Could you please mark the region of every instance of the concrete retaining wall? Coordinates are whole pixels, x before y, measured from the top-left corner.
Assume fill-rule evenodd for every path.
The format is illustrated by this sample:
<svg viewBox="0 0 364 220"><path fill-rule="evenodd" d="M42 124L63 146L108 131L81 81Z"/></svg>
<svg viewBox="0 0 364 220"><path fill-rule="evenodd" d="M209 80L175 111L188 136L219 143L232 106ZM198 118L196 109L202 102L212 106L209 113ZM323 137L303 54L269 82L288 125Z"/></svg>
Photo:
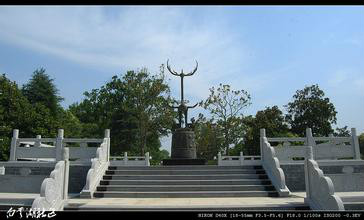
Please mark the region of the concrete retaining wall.
<svg viewBox="0 0 364 220"><path fill-rule="evenodd" d="M55 163L43 162L0 162L0 167L5 166L5 175L0 175L0 192L13 192L36 193L40 193L40 188L43 180L49 177L50 173L54 170ZM70 193L80 193L86 182L87 173L91 166L91 163L74 163L74 162L70 164L69 177L69 184L68 188Z"/></svg>
<svg viewBox="0 0 364 220"><path fill-rule="evenodd" d="M364 161L362 161L362 164L355 164L355 162L350 162L336 161L332 161L332 163L318 161L318 164L326 176L330 177L335 187L335 191L339 192L358 191L364 191ZM304 165L303 163L285 163L280 165L284 172L286 180L286 184L290 191L294 192L305 191ZM342 163L342 165L335 165L335 163Z"/></svg>
<svg viewBox="0 0 364 220"><path fill-rule="evenodd" d="M15 192L20 193L18 192L31 193L40 193L40 188L43 180L48 177L54 168L55 163L51 163L45 162L46 163L36 162L7 162L3 163L0 163L0 167L5 166L5 175L0 175L0 192Z"/></svg>
<svg viewBox="0 0 364 220"><path fill-rule="evenodd" d="M70 165L69 176L69 188L68 186L69 193L80 193L85 185L86 183L86 179L88 170L91 168L91 163L87 163L89 164L72 164Z"/></svg>

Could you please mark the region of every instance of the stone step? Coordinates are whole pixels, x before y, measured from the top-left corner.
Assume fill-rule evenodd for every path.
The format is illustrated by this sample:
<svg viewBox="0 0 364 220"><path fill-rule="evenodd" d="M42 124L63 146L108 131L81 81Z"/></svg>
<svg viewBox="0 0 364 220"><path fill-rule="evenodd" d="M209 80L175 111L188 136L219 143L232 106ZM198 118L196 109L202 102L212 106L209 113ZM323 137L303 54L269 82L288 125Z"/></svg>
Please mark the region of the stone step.
<svg viewBox="0 0 364 220"><path fill-rule="evenodd" d="M364 209L364 203L362 202L344 202L344 207L346 211L355 210L359 210L363 211Z"/></svg>
<svg viewBox="0 0 364 220"><path fill-rule="evenodd" d="M109 191L103 192L97 191L94 193L94 197L99 198L195 198L228 197L278 197L278 193L275 191L199 191L167 192L107 192Z"/></svg>
<svg viewBox="0 0 364 220"><path fill-rule="evenodd" d="M0 211L6 211L10 210L11 207L14 210L19 210L20 208L24 208L21 210L26 211L28 211L31 207L30 205L20 204L13 204L1 203L0 206Z"/></svg>
<svg viewBox="0 0 364 220"><path fill-rule="evenodd" d="M269 180L253 179L236 179L232 180L226 179L222 179L224 180L102 180L100 181L100 185L270 185L271 181Z"/></svg>
<svg viewBox="0 0 364 220"><path fill-rule="evenodd" d="M131 170L135 169L140 170L211 170L209 169L216 170L235 170L254 169L263 169L263 167L261 166L226 166L206 165L199 165L187 166L183 165L177 166L116 166L110 165L108 169L111 170Z"/></svg>
<svg viewBox="0 0 364 220"><path fill-rule="evenodd" d="M225 170L227 169L219 170L214 169L204 170L140 170L134 169L132 170L106 170L106 174L109 175L162 175L198 175L219 174L265 174L265 171L262 169L251 169Z"/></svg>
<svg viewBox="0 0 364 220"><path fill-rule="evenodd" d="M228 179L268 179L268 176L265 174L218 174L214 175L104 175L102 180L156 180L207 180Z"/></svg>
<svg viewBox="0 0 364 220"><path fill-rule="evenodd" d="M188 185L176 185L170 186L172 185L167 186L161 185L157 186L141 185L137 186L131 185L126 185L122 186L118 185L114 185L110 186L98 186L96 191L103 191L112 192L116 191L123 192L169 192L173 191L177 192L188 191L271 191L275 190L274 186L270 185L263 186L261 185L202 185L198 186Z"/></svg>

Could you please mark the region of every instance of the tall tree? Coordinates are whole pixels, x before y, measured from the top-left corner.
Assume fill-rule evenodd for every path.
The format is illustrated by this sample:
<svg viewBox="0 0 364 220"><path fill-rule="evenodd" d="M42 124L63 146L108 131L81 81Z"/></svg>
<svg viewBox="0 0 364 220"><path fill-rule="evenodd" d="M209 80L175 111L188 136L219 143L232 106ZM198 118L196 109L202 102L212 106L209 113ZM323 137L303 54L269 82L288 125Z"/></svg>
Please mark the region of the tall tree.
<svg viewBox="0 0 364 220"><path fill-rule="evenodd" d="M153 145L155 135L159 137L168 133L172 125L175 114L169 106L173 101L170 97L170 93L168 84L166 84L163 71L155 75L150 74L145 68L139 71L129 71L121 77L117 76L113 76L111 81L107 83L99 89L95 89L90 92L85 93L85 98L80 104L76 103L70 106L70 111L79 118L82 123L87 125L83 131L100 133L99 129L111 128L112 142L112 154L119 154L123 151L130 151L134 152L137 148L138 154L144 154L149 147L149 144Z"/></svg>
<svg viewBox="0 0 364 220"><path fill-rule="evenodd" d="M364 133L360 134L360 135L358 139L359 139L359 144L361 156L362 159L364 159Z"/></svg>
<svg viewBox="0 0 364 220"><path fill-rule="evenodd" d="M0 76L0 160L7 160L9 155L10 140L12 135L12 130L16 128L24 128L20 131L23 132L31 115L29 110L31 107L27 99L23 96L16 83L11 81L4 74ZM20 125L25 127L17 127Z"/></svg>
<svg viewBox="0 0 364 220"><path fill-rule="evenodd" d="M260 143L260 129L264 128L266 131L266 135L270 137L275 137L290 136L288 126L284 119L284 115L277 105L272 107L268 107L264 110L258 111L255 116L256 117L250 116L244 118L244 123L246 127L245 144L245 149L246 153L252 155L256 155L260 153L259 147Z"/></svg>
<svg viewBox="0 0 364 220"><path fill-rule="evenodd" d="M212 116L212 120L215 121L218 128L221 132L223 136L223 140L222 147L225 151L226 155L230 154L229 153L229 149L230 145L235 145L242 141L243 131L242 121L243 115L242 113L244 108L251 104L250 102L251 98L249 94L244 90L232 90L230 85L225 85L219 84L219 87L215 89L214 87L210 88L210 94L208 98L204 101L200 101L200 106L209 111Z"/></svg>
<svg viewBox="0 0 364 220"><path fill-rule="evenodd" d="M212 120L207 120L204 115L200 113L197 119L191 118L194 130L195 135L196 147L198 158L203 158L207 160L212 160L221 150L223 139L222 135L220 131L217 127L215 123L212 122Z"/></svg>
<svg viewBox="0 0 364 220"><path fill-rule="evenodd" d="M286 119L290 125L293 132L304 137L306 128L311 128L314 135L321 136L327 136L333 132L331 125L336 123L336 115L337 113L334 106L319 87L317 84L311 86L307 86L302 90L297 90L293 97L293 101L288 103L285 107L286 107L288 112L286 115Z"/></svg>
<svg viewBox="0 0 364 220"><path fill-rule="evenodd" d="M17 84L7 78L5 74L0 76L0 153L0 160L7 160L9 155L10 142L12 135L12 129L19 129L20 133L19 135L25 137L33 137L37 134L43 135L48 134L49 130L43 128L54 123L50 119L50 115L44 107L37 105L33 107L22 93Z"/></svg>
<svg viewBox="0 0 364 220"><path fill-rule="evenodd" d="M137 122L138 134L137 139L138 143L137 144L141 154L144 155L147 142L148 135L152 135L154 131L161 135L166 135L171 128L174 117L173 111L170 107L173 101L170 97L170 92L169 87L165 82L165 77L163 72L157 75L150 75L147 70L144 68L138 72L130 71L124 75L122 83L124 90L125 100L123 103L123 109L131 113Z"/></svg>
<svg viewBox="0 0 364 220"><path fill-rule="evenodd" d="M38 103L42 104L50 110L52 114L56 115L60 107L60 102L64 99L58 95L58 90L54 83L54 79L51 79L49 75L44 72L46 71L43 67L34 71L32 77L27 84L23 85L22 91L29 101L29 102L33 104Z"/></svg>

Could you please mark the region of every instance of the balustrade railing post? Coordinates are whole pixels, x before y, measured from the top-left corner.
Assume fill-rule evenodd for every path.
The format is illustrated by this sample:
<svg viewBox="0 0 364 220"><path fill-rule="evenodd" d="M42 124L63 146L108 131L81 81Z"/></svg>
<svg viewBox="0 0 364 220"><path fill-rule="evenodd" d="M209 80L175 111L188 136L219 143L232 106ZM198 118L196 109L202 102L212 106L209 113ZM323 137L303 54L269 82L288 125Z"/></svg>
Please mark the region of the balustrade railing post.
<svg viewBox="0 0 364 220"><path fill-rule="evenodd" d="M56 141L56 161L58 161L62 160L63 154L63 145L64 135L64 131L63 129L59 129L58 131L58 135Z"/></svg>
<svg viewBox="0 0 364 220"><path fill-rule="evenodd" d="M146 164L144 165L149 166L150 166L150 156L148 151L145 155L145 160Z"/></svg>
<svg viewBox="0 0 364 220"><path fill-rule="evenodd" d="M310 128L306 128L306 137L308 146L312 146L313 156L314 160L316 156L317 155L316 148L316 143L313 136L312 131L312 129Z"/></svg>
<svg viewBox="0 0 364 220"><path fill-rule="evenodd" d="M243 166L244 164L244 160L243 151L241 151L240 154L240 165Z"/></svg>
<svg viewBox="0 0 364 220"><path fill-rule="evenodd" d="M127 165L128 163L128 156L127 152L124 152L124 165Z"/></svg>
<svg viewBox="0 0 364 220"><path fill-rule="evenodd" d="M354 159L360 160L360 150L358 138L356 133L356 129L355 128L351 128L351 131L352 145L354 149Z"/></svg>
<svg viewBox="0 0 364 220"><path fill-rule="evenodd" d="M9 160L12 161L16 161L16 150L18 142L19 136L19 131L18 129L14 129L13 132L13 136L11 142L10 156Z"/></svg>
<svg viewBox="0 0 364 220"><path fill-rule="evenodd" d="M66 148L66 146L63 150L63 159L65 164L64 171L64 175L63 192L63 199L66 200L68 199L68 194L69 176L69 148Z"/></svg>
<svg viewBox="0 0 364 220"><path fill-rule="evenodd" d="M36 138L37 139L34 144L34 147L41 147L41 135L37 135Z"/></svg>
<svg viewBox="0 0 364 220"><path fill-rule="evenodd" d="M106 155L107 153L107 160L105 161L109 161L110 159L110 129L105 129L105 138L107 138L107 150Z"/></svg>
<svg viewBox="0 0 364 220"><path fill-rule="evenodd" d="M263 146L264 142L263 138L267 137L266 136L266 132L264 128L260 129L260 152L262 162L264 159L264 153Z"/></svg>
<svg viewBox="0 0 364 220"><path fill-rule="evenodd" d="M310 180L310 175L312 175L308 172L311 172L308 167L309 160L313 160L313 151L312 146L308 146L306 150L306 153L304 167L305 180L306 196L307 199L310 199L311 195Z"/></svg>
<svg viewBox="0 0 364 220"><path fill-rule="evenodd" d="M222 157L221 152L218 152L218 166L221 166L222 164Z"/></svg>
<svg viewBox="0 0 364 220"><path fill-rule="evenodd" d="M330 137L329 141L330 145L335 145L334 135L332 133L330 134L329 135L329 139Z"/></svg>

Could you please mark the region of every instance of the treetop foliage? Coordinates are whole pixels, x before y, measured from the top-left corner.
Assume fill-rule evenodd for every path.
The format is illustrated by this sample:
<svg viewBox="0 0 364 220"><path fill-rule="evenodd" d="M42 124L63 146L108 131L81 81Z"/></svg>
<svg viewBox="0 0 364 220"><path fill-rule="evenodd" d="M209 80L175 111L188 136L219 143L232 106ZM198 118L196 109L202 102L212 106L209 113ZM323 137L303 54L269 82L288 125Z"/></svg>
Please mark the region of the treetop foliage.
<svg viewBox="0 0 364 220"><path fill-rule="evenodd" d="M42 104L50 110L55 115L60 107L60 102L64 99L58 95L58 90L54 84L54 79L51 79L49 75L44 72L46 71L43 67L34 71L32 76L28 83L22 86L22 91L23 95L27 98L29 102L33 104L38 103Z"/></svg>
<svg viewBox="0 0 364 220"><path fill-rule="evenodd" d="M327 136L334 131L333 130L330 124L336 124L336 115L337 113L334 106L319 87L317 84L311 86L307 86L302 90L297 90L293 97L294 101L290 102L285 106L288 112L286 116L286 120L290 125L293 132L301 136L305 134L305 128L311 128L314 135L319 136Z"/></svg>

